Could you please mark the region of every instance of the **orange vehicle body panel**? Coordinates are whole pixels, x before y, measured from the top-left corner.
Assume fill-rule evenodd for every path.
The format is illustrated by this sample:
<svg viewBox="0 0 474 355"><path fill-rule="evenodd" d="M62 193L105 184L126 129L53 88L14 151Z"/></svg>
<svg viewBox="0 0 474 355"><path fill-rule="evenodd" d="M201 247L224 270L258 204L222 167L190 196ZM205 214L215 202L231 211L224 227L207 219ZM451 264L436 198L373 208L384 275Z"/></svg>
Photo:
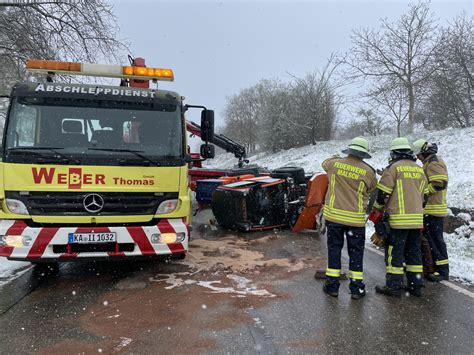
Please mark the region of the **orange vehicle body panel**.
<svg viewBox="0 0 474 355"><path fill-rule="evenodd" d="M245 175L233 176L226 176L220 177L220 181L221 180L225 181L223 183L224 185L235 182L243 180L246 180L255 178L255 175L251 174L243 174Z"/></svg>
<svg viewBox="0 0 474 355"><path fill-rule="evenodd" d="M318 173L313 176L308 183L307 191L305 201L305 206L292 230L296 233L305 229L315 229L316 225L316 216L321 210L324 203L325 196L328 188L328 178L326 173Z"/></svg>

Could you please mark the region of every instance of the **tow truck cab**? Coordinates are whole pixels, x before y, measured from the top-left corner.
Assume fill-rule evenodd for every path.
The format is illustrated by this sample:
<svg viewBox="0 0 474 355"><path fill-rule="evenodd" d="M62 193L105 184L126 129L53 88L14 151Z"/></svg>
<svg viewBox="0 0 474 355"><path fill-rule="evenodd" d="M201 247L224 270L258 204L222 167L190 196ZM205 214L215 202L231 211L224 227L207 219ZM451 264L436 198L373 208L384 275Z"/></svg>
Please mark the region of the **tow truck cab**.
<svg viewBox="0 0 474 355"><path fill-rule="evenodd" d="M12 260L45 261L74 260L81 258L103 258L170 255L184 256L188 249L191 218L191 196L188 184L188 165L186 125L182 97L175 92L143 88L45 82L17 84L12 90L10 104L4 127L0 166L0 255Z"/></svg>

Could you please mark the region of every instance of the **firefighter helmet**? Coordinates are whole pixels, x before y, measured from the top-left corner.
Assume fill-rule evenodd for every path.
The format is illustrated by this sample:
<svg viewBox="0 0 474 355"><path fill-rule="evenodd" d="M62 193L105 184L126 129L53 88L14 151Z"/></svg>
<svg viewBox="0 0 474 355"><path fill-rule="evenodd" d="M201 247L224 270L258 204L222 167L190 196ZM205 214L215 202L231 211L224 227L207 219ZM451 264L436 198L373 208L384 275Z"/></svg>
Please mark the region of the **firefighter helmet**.
<svg viewBox="0 0 474 355"><path fill-rule="evenodd" d="M407 139L403 137L393 139L390 146L390 158L389 162L392 162L399 159L407 159L411 160L416 161L416 157L415 157Z"/></svg>
<svg viewBox="0 0 474 355"><path fill-rule="evenodd" d="M402 151L407 150L411 151L411 148L407 139L403 137L393 139L390 146L390 151Z"/></svg>
<svg viewBox="0 0 474 355"><path fill-rule="evenodd" d="M413 143L413 148L414 154L419 155L423 155L421 156L426 157L433 154L437 154L438 150L437 144L435 143L430 143L427 141L423 139L419 139Z"/></svg>
<svg viewBox="0 0 474 355"><path fill-rule="evenodd" d="M423 153L426 149L428 145L428 141L427 141L424 139L417 139L413 144L413 153L417 155Z"/></svg>
<svg viewBox="0 0 474 355"><path fill-rule="evenodd" d="M342 151L342 153L356 156L362 159L367 159L371 158L371 155L367 152L369 152L369 144L368 140L362 137L357 137L353 139L352 140L348 147Z"/></svg>

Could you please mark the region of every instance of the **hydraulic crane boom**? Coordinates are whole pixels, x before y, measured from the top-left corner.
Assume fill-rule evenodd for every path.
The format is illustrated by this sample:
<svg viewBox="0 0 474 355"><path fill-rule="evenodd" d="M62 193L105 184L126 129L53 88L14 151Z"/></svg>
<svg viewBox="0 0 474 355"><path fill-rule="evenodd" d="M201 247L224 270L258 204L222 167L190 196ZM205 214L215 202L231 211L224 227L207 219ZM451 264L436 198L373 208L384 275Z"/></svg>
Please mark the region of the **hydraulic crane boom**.
<svg viewBox="0 0 474 355"><path fill-rule="evenodd" d="M213 137L209 142L223 149L227 152L233 153L235 157L239 159L238 167L242 167L244 163L249 163L245 160L246 156L246 151L245 147L222 134L215 133ZM201 137L201 126L191 121L186 121L186 125L187 131L196 136Z"/></svg>

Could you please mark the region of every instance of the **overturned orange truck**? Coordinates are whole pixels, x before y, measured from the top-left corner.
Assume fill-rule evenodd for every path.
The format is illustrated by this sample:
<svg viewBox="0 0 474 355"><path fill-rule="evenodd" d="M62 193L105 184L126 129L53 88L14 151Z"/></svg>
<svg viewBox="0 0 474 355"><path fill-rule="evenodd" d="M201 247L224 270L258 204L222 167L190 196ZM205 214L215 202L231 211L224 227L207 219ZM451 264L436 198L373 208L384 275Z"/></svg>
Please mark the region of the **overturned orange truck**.
<svg viewBox="0 0 474 355"><path fill-rule="evenodd" d="M0 255L9 259L36 262L70 261L85 258L115 258L166 255L184 257L188 249L191 218L191 193L188 182L188 166L192 158L188 156L184 98L175 92L148 88L148 82L172 81L174 77L171 68L149 68L133 62L128 66L29 60L26 68L44 77L45 81L18 83L12 90L3 136L0 165ZM93 85L52 82L54 74L88 75L121 79L121 86ZM201 125L204 137L213 137L213 112L203 107ZM213 156L212 147L206 143L200 152Z"/></svg>

